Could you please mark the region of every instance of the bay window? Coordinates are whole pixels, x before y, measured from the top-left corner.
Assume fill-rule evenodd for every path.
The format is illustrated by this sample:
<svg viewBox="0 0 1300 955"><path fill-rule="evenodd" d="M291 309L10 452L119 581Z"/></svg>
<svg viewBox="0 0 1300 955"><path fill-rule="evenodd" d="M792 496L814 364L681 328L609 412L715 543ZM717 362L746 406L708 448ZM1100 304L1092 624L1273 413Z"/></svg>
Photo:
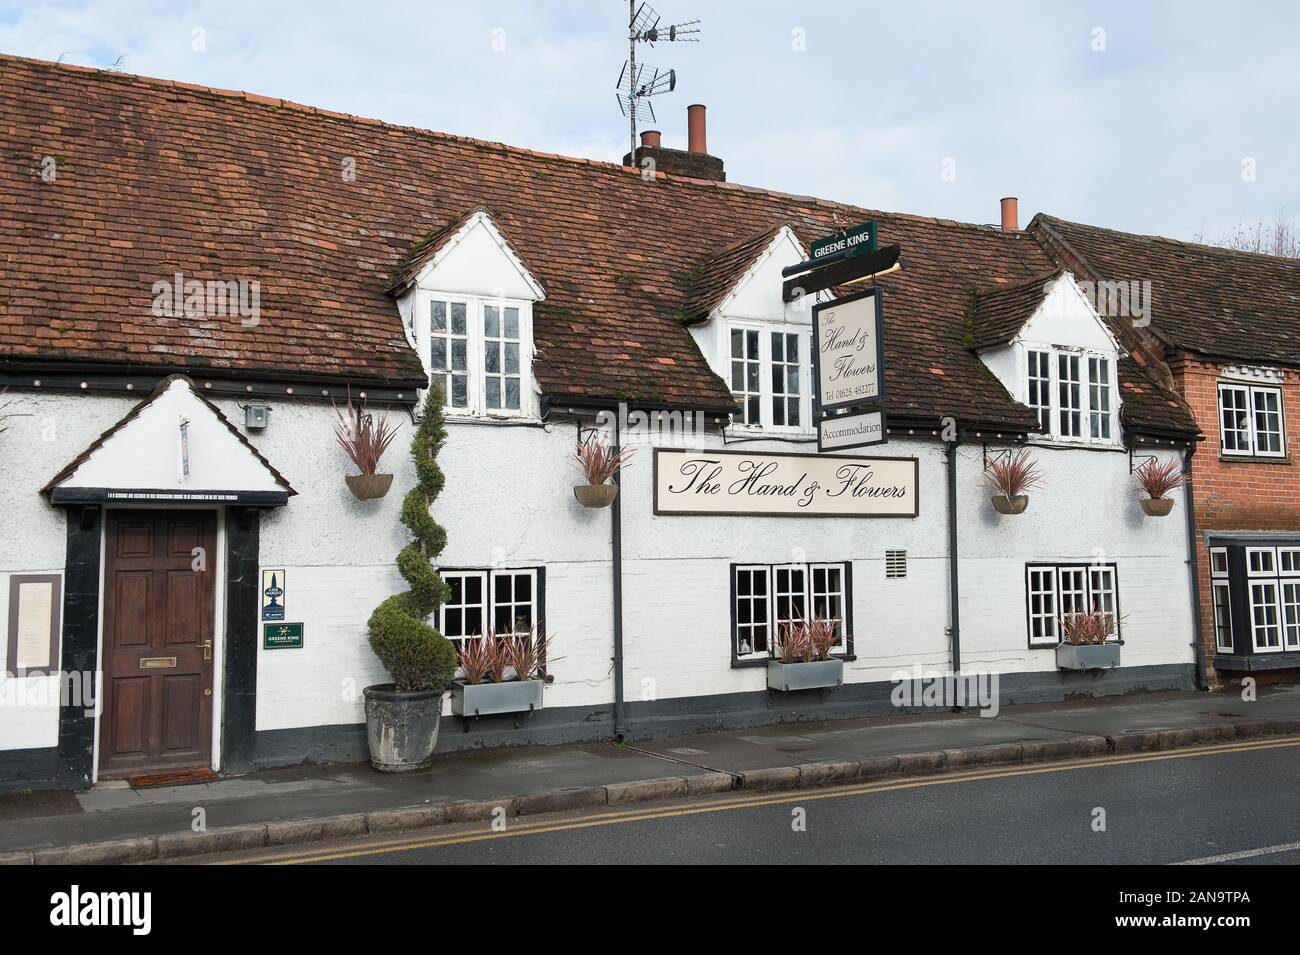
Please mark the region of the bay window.
<svg viewBox="0 0 1300 955"><path fill-rule="evenodd" d="M1216 651L1230 653L1234 650L1231 607L1231 591L1227 548L1210 548L1211 589L1214 619L1215 641Z"/></svg>
<svg viewBox="0 0 1300 955"><path fill-rule="evenodd" d="M1246 561L1246 592L1248 600L1248 616L1253 652L1300 651L1300 547L1292 546L1270 547L1249 547L1245 549Z"/></svg>
<svg viewBox="0 0 1300 955"><path fill-rule="evenodd" d="M1031 347L1027 352L1026 404L1034 412L1043 431L1053 439L1113 443L1117 431L1114 368L1114 358L1092 353Z"/></svg>
<svg viewBox="0 0 1300 955"><path fill-rule="evenodd" d="M1220 382L1218 388L1221 448L1224 455L1279 457L1285 456L1285 438L1281 389L1277 387Z"/></svg>

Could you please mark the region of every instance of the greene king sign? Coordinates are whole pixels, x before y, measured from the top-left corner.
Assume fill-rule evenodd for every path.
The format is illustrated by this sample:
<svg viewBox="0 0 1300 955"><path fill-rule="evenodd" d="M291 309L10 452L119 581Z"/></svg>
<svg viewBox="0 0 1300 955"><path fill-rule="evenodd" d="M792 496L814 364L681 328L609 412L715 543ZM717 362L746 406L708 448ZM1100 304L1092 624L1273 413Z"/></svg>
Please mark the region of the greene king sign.
<svg viewBox="0 0 1300 955"><path fill-rule="evenodd" d="M666 515L834 516L857 517L916 517L918 512L917 485L918 466L916 458L872 458L842 455L656 449L654 457L655 514Z"/></svg>
<svg viewBox="0 0 1300 955"><path fill-rule="evenodd" d="M813 306L815 393L820 409L829 410L879 401L884 398L883 329L880 288L873 288L859 293Z"/></svg>

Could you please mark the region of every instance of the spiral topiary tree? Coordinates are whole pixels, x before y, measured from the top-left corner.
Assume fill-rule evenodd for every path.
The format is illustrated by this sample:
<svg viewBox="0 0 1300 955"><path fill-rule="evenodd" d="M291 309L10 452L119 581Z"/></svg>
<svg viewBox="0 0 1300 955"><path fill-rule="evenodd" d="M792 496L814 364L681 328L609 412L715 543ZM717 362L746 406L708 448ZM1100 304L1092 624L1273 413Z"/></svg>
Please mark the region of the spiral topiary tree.
<svg viewBox="0 0 1300 955"><path fill-rule="evenodd" d="M397 566L411 589L384 599L373 612L368 623L369 645L393 678L397 692L443 691L452 683L457 664L456 650L450 641L426 621L449 596L449 589L430 561L442 552L446 541L446 531L431 517L431 505L443 488L445 478L435 458L446 438L441 385L432 386L425 400L423 416L410 446L418 481L404 499L400 517L414 538L397 555Z"/></svg>

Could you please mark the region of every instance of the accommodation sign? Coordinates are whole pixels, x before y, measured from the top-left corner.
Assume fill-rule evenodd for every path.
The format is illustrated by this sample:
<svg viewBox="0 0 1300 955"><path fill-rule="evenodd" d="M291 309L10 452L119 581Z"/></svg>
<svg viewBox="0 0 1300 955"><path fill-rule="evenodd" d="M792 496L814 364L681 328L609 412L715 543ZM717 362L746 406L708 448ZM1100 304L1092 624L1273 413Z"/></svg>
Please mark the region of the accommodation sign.
<svg viewBox="0 0 1300 955"><path fill-rule="evenodd" d="M880 288L873 288L850 296L815 305L813 309L815 394L820 409L824 411L880 401L884 399L883 348L883 325Z"/></svg>
<svg viewBox="0 0 1300 955"><path fill-rule="evenodd" d="M844 455L656 449L654 459L654 504L656 515L836 516L853 517L916 517L918 512L918 467L916 458L874 458Z"/></svg>

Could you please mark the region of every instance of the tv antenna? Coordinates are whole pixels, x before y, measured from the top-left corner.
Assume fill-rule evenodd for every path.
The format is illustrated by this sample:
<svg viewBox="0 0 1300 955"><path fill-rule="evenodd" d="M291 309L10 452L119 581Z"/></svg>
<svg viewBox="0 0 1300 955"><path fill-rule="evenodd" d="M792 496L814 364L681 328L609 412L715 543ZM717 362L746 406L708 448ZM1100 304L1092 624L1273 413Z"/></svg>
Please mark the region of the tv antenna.
<svg viewBox="0 0 1300 955"><path fill-rule="evenodd" d="M656 121L650 98L656 95L674 91L676 82L675 70L660 71L637 63L636 56L637 43L678 42L698 42L699 19L668 25L661 25L660 15L648 4L629 0L629 56L622 69L617 86L617 96L621 111L630 121L630 156L634 157L637 146L637 118L648 118L652 122Z"/></svg>

